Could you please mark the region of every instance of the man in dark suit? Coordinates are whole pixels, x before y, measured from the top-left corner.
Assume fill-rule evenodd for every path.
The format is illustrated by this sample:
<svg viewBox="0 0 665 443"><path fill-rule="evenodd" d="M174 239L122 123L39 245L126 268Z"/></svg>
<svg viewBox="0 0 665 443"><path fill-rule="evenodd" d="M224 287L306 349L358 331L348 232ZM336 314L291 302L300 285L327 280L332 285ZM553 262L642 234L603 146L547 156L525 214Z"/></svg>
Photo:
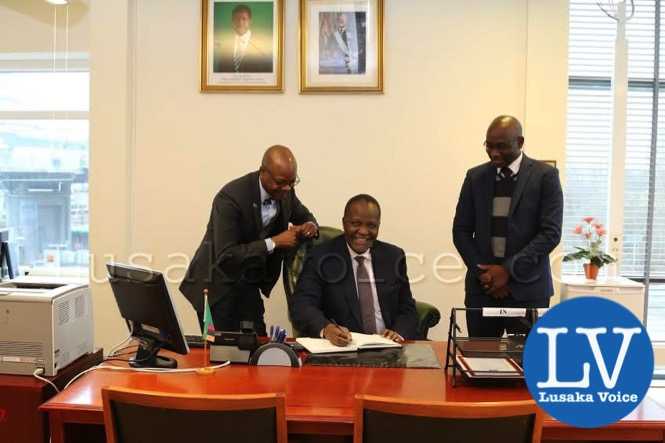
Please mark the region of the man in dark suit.
<svg viewBox="0 0 665 443"><path fill-rule="evenodd" d="M468 269L465 282L465 307L470 308L493 307L547 307L554 291L548 254L560 243L563 208L563 197L557 170L545 163L533 160L522 153L523 140L521 123L512 116L500 116L493 120L487 131L485 145L490 161L469 170L463 183L453 224L453 241ZM488 317L483 318L479 312L467 311L467 327L470 336L501 337L506 329L510 332L525 332L525 328L519 321Z"/></svg>
<svg viewBox="0 0 665 443"><path fill-rule="evenodd" d="M180 289L196 310L201 323L204 310L203 291L207 289L215 330L230 331L240 330L240 321L251 321L259 335L267 335L263 317L264 307L260 292L268 297L277 280L285 251L297 244L298 239L314 237L319 233L315 218L296 196L294 188L298 181L296 159L287 147L276 145L266 150L259 170L234 180L224 186L214 198L209 222L201 244L196 252L182 283Z"/></svg>
<svg viewBox="0 0 665 443"><path fill-rule="evenodd" d="M360 194L350 199L346 205L343 220L344 234L313 249L307 257L293 296L289 302L290 314L296 328L307 335L326 338L336 345L343 346L351 341L350 331L368 333L377 333L396 341L414 338L416 334L416 313L407 275L404 251L396 246L376 240L380 223L380 207L375 198L365 194Z"/></svg>
<svg viewBox="0 0 665 443"><path fill-rule="evenodd" d="M217 49L214 55L214 72L231 73L273 73L273 47L272 36L268 37L259 33L252 33L251 26L252 12L248 5L237 5L232 12L232 33L224 33L216 44Z"/></svg>

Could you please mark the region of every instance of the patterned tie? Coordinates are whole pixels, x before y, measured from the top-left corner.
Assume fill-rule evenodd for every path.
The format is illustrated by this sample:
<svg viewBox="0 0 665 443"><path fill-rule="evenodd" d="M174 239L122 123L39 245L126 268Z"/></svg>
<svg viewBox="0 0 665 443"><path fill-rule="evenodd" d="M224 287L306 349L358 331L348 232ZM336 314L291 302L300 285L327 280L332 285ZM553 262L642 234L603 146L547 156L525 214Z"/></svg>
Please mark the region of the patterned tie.
<svg viewBox="0 0 665 443"><path fill-rule="evenodd" d="M361 316L363 329L363 333L372 334L376 333L376 324L374 306L370 280L364 263L365 257L361 256L356 256L355 259L358 263L357 274L357 283L359 302L361 310Z"/></svg>
<svg viewBox="0 0 665 443"><path fill-rule="evenodd" d="M240 50L233 56L233 63L235 73L240 71L240 65L243 57Z"/></svg>
<svg viewBox="0 0 665 443"><path fill-rule="evenodd" d="M511 178L513 174L512 170L508 167L503 167L501 170L501 174L502 174L504 179L506 179Z"/></svg>

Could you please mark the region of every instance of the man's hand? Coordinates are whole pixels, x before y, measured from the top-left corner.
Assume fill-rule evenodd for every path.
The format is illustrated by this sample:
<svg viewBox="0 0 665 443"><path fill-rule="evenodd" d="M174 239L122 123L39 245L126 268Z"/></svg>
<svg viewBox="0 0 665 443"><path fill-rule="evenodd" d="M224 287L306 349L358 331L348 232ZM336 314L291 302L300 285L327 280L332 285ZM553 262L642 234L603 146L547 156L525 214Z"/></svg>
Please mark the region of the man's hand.
<svg viewBox="0 0 665 443"><path fill-rule="evenodd" d="M383 332L383 337L385 337L395 342L399 343L403 343L405 340L400 334L394 331L387 329Z"/></svg>
<svg viewBox="0 0 665 443"><path fill-rule="evenodd" d="M480 282L484 289L487 285L487 287L491 287L492 283L492 275L487 272L482 272L479 276L479 278Z"/></svg>
<svg viewBox="0 0 665 443"><path fill-rule="evenodd" d="M479 277L482 286L485 291L490 292L507 286L509 278L509 275L506 269L500 265L491 265L479 264L478 267L482 272Z"/></svg>
<svg viewBox="0 0 665 443"><path fill-rule="evenodd" d="M323 337L329 340L333 344L337 346L346 346L350 343L352 339L351 334L348 329L342 326L337 325L333 323L329 323L323 330Z"/></svg>
<svg viewBox="0 0 665 443"><path fill-rule="evenodd" d="M315 223L311 222L306 222L305 224L293 226L292 229L295 229L300 239L301 238L312 238L316 236L318 232L318 228Z"/></svg>
<svg viewBox="0 0 665 443"><path fill-rule="evenodd" d="M275 248L291 248L297 246L297 230L292 227L288 229L273 237L272 238L273 243L275 244Z"/></svg>
<svg viewBox="0 0 665 443"><path fill-rule="evenodd" d="M495 288L488 292L488 294L492 297L497 300L501 300L509 296L511 293L510 287L506 285L500 288Z"/></svg>

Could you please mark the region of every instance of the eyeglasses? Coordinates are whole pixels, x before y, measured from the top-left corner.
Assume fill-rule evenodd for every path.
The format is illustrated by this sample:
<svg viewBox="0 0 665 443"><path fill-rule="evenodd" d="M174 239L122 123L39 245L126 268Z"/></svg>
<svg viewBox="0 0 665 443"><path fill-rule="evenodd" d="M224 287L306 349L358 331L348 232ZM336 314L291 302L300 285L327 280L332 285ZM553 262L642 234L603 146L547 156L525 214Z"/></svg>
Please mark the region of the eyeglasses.
<svg viewBox="0 0 665 443"><path fill-rule="evenodd" d="M286 186L293 188L299 184L300 182L300 178L296 175L295 179L291 181L281 180L277 180L268 168L263 168L263 169L271 178L277 187L282 188Z"/></svg>
<svg viewBox="0 0 665 443"><path fill-rule="evenodd" d="M508 151L513 148L514 141L510 142L490 142L486 140L486 141L483 142L483 146L488 150L492 150L495 149L501 151Z"/></svg>

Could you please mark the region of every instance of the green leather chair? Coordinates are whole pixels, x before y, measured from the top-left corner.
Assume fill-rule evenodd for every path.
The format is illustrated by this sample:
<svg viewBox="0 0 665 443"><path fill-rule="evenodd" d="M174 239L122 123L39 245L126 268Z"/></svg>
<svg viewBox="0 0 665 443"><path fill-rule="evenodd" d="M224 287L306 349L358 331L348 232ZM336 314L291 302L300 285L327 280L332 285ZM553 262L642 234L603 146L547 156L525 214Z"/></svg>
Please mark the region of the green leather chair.
<svg viewBox="0 0 665 443"><path fill-rule="evenodd" d="M319 237L315 239L304 242L290 254L285 258L283 266L283 280L287 298L292 297L295 289L296 284L304 263L305 256L310 249L326 241L336 237L344 233L339 229L322 225L319 229ZM428 330L439 323L441 316L440 311L432 305L424 302L416 301L416 310L418 319L416 339L423 340L427 339ZM298 331L293 328L293 336L299 336Z"/></svg>

